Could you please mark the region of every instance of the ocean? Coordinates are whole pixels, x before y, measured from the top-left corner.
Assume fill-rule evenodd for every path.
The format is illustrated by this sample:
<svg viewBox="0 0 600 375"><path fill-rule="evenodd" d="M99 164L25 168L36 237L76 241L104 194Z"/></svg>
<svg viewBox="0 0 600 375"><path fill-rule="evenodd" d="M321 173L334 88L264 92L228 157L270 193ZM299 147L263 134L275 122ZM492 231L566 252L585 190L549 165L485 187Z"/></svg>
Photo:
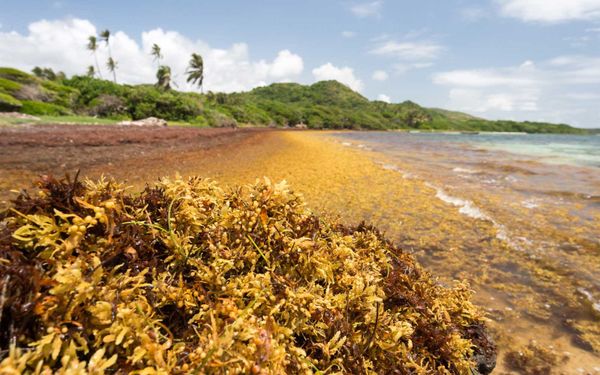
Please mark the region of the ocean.
<svg viewBox="0 0 600 375"><path fill-rule="evenodd" d="M505 134L463 134L384 132L338 132L333 135L340 144L368 155L383 169L397 173L399 181L403 179L418 180L429 192L430 200L444 203L448 212L455 210L465 218L464 231L450 233L444 232L449 222L440 215L437 227L422 234L437 239L437 245L422 249L413 245L402 245L406 235L401 229L389 234L400 246L412 250L422 264L448 282L454 279L467 279L476 291L475 300L485 307L500 332L519 332L520 341L536 340L581 356L580 360L600 368L600 358L586 355L585 349L595 345L596 350L600 350L600 342L589 337L600 337L598 322L600 318L600 190L600 136ZM457 246L449 240L457 236L464 240ZM419 217L415 217L411 228L419 227ZM587 342L579 346L581 337L588 337ZM505 338L507 344L514 339Z"/></svg>
<svg viewBox="0 0 600 375"><path fill-rule="evenodd" d="M600 248L600 136L505 134L463 134L384 132L343 132L335 134L346 145L373 151L382 155L382 168L398 171L403 177L420 179L436 191L436 197L456 207L466 215L490 220L497 223L501 235L516 246L518 242L532 243L537 238L543 239L543 247L563 246L558 238L554 244L547 237L546 231L573 231ZM528 230L521 227L510 230L513 218L533 213L544 218L544 225L538 222Z"/></svg>

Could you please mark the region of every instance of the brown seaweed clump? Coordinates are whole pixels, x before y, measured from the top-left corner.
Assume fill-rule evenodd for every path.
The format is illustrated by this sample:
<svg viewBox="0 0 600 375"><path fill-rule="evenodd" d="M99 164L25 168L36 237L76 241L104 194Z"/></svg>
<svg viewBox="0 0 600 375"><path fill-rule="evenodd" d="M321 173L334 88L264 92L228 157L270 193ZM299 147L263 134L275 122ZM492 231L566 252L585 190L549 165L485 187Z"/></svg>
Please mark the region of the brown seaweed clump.
<svg viewBox="0 0 600 375"><path fill-rule="evenodd" d="M530 375L550 375L556 373L553 369L560 364L568 361L569 357L565 355L561 355L552 349L544 347L533 341L518 350L512 351L506 354L506 361L511 368L518 371L523 374Z"/></svg>
<svg viewBox="0 0 600 375"><path fill-rule="evenodd" d="M43 178L37 197L22 192L0 219L0 374L36 373L130 373L146 374L211 373L289 374L305 373L456 374L489 373L495 364L495 347L486 334L482 314L469 302L471 293L465 283L443 288L408 255L385 240L377 230L365 225L349 229L316 217L306 208L301 197L289 191L285 183L273 184L267 179L226 192L209 179L163 179L137 196L127 193L122 185L108 180L79 182Z"/></svg>

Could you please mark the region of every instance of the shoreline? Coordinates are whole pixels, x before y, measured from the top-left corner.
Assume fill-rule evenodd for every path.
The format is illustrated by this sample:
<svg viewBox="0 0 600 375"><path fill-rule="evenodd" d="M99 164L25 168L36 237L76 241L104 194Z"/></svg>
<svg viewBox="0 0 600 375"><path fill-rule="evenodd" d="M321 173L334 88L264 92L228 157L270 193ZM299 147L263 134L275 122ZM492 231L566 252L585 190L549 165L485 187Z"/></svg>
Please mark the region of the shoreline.
<svg viewBox="0 0 600 375"><path fill-rule="evenodd" d="M232 150L258 141L258 136L269 131L268 129L156 128L150 127L146 128L106 125L37 125L33 127L24 127L0 128L0 147L3 151L0 155L0 208L6 205L7 200L13 195L8 190L28 186L41 175L51 174L60 178L67 174L74 175L79 169L82 176L97 178L104 174L109 174L134 186L141 187L148 181L154 181L158 176L171 175L179 168L187 170L192 163L200 171L206 164L219 162L219 156Z"/></svg>
<svg viewBox="0 0 600 375"><path fill-rule="evenodd" d="M50 165L60 171L65 170L58 161L49 159L51 154L69 155L84 166L82 175L97 177L104 173L125 179L137 189L161 176L172 176L177 172L184 176L197 175L213 178L225 185L251 183L257 178L269 176L272 181L288 180L293 190L303 193L310 207L320 214L339 218L341 222L352 225L364 220L378 227L403 248L413 252L442 283L450 285L455 279L470 279L475 290L475 303L484 307L493 319L493 326L500 350L498 372L509 370L503 360L509 347L524 347L532 338L544 345L555 345L555 352L570 351L569 365L556 368L565 371L574 371L584 363L587 371L594 373L594 367L600 366L600 357L578 347L571 342L572 335L559 326L539 323L510 309L510 304L493 286L502 288L502 280L493 272L487 273L480 267L487 257L499 252L511 254L501 239L497 239L497 230L492 223L461 214L457 208L437 198L438 191L421 181L404 178L398 171L384 168L379 162L387 162L382 154L362 148L345 146L331 135L338 132L227 129L210 139L206 130L196 129L171 139L155 138L149 143L127 143L128 138L113 142L110 146L86 145L65 138L54 144L42 146L31 143L25 148L40 165ZM9 188L29 187L28 179L19 174L11 181L4 161L0 160L0 177L6 186L0 186L2 194ZM97 159L76 158L78 154L99 148L116 154ZM113 135L114 127L108 127L106 136ZM133 147L125 156L117 153ZM487 252L474 251L484 246Z"/></svg>

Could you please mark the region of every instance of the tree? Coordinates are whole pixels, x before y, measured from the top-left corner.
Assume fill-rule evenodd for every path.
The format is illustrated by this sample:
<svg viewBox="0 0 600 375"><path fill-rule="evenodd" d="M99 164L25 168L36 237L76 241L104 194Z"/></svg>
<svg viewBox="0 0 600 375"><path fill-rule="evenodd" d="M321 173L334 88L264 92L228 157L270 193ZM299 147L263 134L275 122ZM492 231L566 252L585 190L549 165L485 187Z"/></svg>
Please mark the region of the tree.
<svg viewBox="0 0 600 375"><path fill-rule="evenodd" d="M65 73L63 71L59 71L56 75L54 80L57 81L63 81L67 78Z"/></svg>
<svg viewBox="0 0 600 375"><path fill-rule="evenodd" d="M110 56L107 62L107 67L110 72L112 72L113 76L114 82L117 83L116 78L116 70L118 67L118 65L116 61L111 57Z"/></svg>
<svg viewBox="0 0 600 375"><path fill-rule="evenodd" d="M102 76L97 56L97 48L98 50L97 37L95 36L89 36L88 40L87 49L91 51L94 56L95 63L96 67L96 70L100 78L102 79Z"/></svg>
<svg viewBox="0 0 600 375"><path fill-rule="evenodd" d="M192 53L188 68L186 74L188 75L187 82L191 82L199 86L203 93L203 77L204 79L203 70L204 66L202 57L198 54Z"/></svg>
<svg viewBox="0 0 600 375"><path fill-rule="evenodd" d="M160 46L155 43L154 45L153 43L151 54L154 58L154 60L157 64L157 68L160 69L160 59L164 58L163 57L162 53L161 55L161 50Z"/></svg>
<svg viewBox="0 0 600 375"><path fill-rule="evenodd" d="M39 78L43 78L43 69L38 66L35 66L32 70L32 72L35 76Z"/></svg>
<svg viewBox="0 0 600 375"><path fill-rule="evenodd" d="M106 29L100 33L100 35L102 39L106 44L108 48L109 54L109 59L107 63L108 68L109 66L109 71L111 71L113 75L113 80L115 83L117 82L116 75L117 62L113 59L110 44L110 37L111 33L110 30Z"/></svg>
<svg viewBox="0 0 600 375"><path fill-rule="evenodd" d="M41 77L45 79L53 81L57 79L57 75L56 74L53 70L52 68L43 68Z"/></svg>
<svg viewBox="0 0 600 375"><path fill-rule="evenodd" d="M171 78L172 80L171 68L167 66L163 65L162 65L158 67L156 78L157 76L157 81L156 86L161 89L168 90L170 90L171 86Z"/></svg>
<svg viewBox="0 0 600 375"><path fill-rule="evenodd" d="M52 68L41 68L37 66L32 69L32 72L36 77L44 79L53 81L62 80L66 78L66 76L64 72L60 71L57 73L54 72Z"/></svg>
<svg viewBox="0 0 600 375"><path fill-rule="evenodd" d="M95 77L96 74L95 69L93 65L89 65L87 69L86 75L91 78Z"/></svg>

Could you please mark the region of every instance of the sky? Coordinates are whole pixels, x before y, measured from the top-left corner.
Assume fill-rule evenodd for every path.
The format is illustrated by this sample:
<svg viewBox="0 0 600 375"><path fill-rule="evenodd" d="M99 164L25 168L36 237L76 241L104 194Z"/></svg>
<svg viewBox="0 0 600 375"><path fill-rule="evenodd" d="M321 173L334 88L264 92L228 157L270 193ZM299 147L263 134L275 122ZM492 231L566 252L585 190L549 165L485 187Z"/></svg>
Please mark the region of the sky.
<svg viewBox="0 0 600 375"><path fill-rule="evenodd" d="M462 111L484 118L558 122L583 127L600 127L600 0L280 0L218 0L123 1L51 0L0 0L0 65L30 70L35 66L49 67L69 74L84 74L88 66L95 64L93 55L85 48L88 37L106 29L111 30L110 50L118 64L117 81L131 84L154 82L157 64L150 55L151 45L157 42L165 56L161 63L171 66L178 90L190 91L199 89L185 82L185 72L191 53L200 53L205 61L205 90L229 92L246 90L276 82L295 82L310 84L320 80L336 79L370 99L397 102L411 100L422 105ZM105 67L109 49L102 43L97 55L103 76L110 77Z"/></svg>

